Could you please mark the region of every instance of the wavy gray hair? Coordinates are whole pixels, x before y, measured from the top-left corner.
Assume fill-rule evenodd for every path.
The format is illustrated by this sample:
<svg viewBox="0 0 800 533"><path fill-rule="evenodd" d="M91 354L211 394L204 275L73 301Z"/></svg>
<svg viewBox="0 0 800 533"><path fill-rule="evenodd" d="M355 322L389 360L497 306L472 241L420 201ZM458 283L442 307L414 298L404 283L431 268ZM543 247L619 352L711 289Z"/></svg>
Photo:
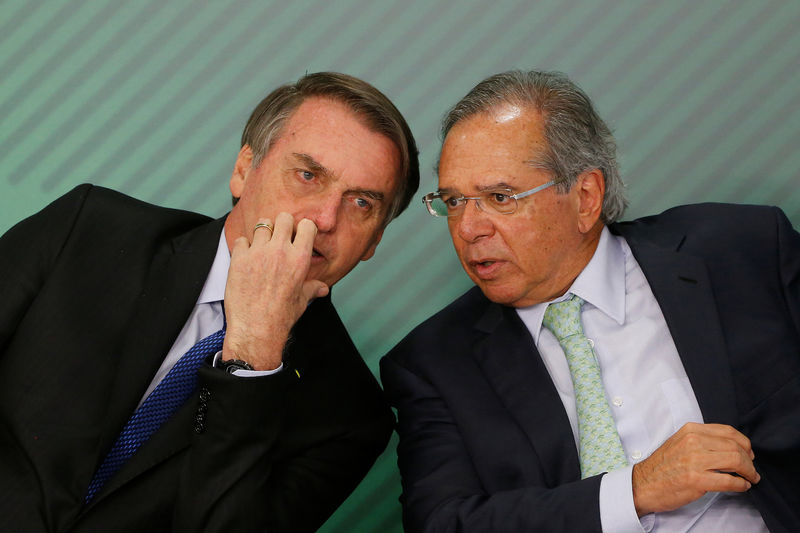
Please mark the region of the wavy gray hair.
<svg viewBox="0 0 800 533"><path fill-rule="evenodd" d="M504 103L532 107L541 113L544 119L544 132L549 148L543 153L534 154L531 162L533 166L552 172L558 182L558 190L564 194L575 184L579 175L583 172L597 168L604 174L605 192L601 214L602 221L607 224L620 219L627 205L623 183L620 176L616 159L616 143L610 130L596 112L590 98L563 73L556 72L515 70L494 75L480 82L447 113L442 122L441 134L442 140L456 123L479 113L488 111Z"/></svg>

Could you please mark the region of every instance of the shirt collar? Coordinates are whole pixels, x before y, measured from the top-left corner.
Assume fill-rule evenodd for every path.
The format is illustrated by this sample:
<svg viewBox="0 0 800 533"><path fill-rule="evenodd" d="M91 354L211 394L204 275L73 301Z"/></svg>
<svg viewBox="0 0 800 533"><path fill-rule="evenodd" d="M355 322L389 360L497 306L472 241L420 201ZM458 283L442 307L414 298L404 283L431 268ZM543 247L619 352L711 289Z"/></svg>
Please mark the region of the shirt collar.
<svg viewBox="0 0 800 533"><path fill-rule="evenodd" d="M228 272L230 265L230 254L225 236L224 227L220 236L216 254L207 278L198 298L197 304L207 303L211 303L224 300L225 289Z"/></svg>
<svg viewBox="0 0 800 533"><path fill-rule="evenodd" d="M562 296L552 302L562 301L574 294L600 310L621 325L625 317L625 257L619 237L613 236L608 229L604 227L594 254L589 262L577 277L568 291ZM541 326L545 311L550 302L544 302L529 307L516 309L518 314L534 337L534 342L538 344Z"/></svg>

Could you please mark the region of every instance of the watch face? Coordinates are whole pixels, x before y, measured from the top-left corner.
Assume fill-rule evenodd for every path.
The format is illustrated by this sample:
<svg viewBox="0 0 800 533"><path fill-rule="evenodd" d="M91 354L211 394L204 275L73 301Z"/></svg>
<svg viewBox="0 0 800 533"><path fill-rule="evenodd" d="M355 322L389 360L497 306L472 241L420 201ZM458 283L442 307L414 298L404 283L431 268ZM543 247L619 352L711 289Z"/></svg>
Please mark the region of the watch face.
<svg viewBox="0 0 800 533"><path fill-rule="evenodd" d="M247 362L240 360L230 360L226 361L220 361L220 368L224 369L228 373L233 374L237 370L254 370Z"/></svg>

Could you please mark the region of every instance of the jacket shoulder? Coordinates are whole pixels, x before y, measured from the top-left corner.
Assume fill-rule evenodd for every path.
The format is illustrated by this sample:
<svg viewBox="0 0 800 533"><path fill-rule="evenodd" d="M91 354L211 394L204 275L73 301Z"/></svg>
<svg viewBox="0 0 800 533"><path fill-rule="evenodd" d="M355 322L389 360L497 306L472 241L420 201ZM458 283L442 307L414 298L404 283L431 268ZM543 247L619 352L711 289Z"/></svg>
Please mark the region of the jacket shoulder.
<svg viewBox="0 0 800 533"><path fill-rule="evenodd" d="M772 239L775 235L778 227L792 227L790 223L781 209L773 206L745 205L718 203L703 203L674 207L656 215L652 215L629 221L612 224L609 229L616 234L620 234L633 244L655 240L668 235L685 239L683 244L700 243L723 244L728 247L737 243L736 247L757 240Z"/></svg>
<svg viewBox="0 0 800 533"><path fill-rule="evenodd" d="M475 325L494 307L500 307L488 300L483 294L479 288L474 286L455 300L417 326L387 354L386 358L402 361L419 358L434 351L436 342L448 344L468 336L470 331L475 331Z"/></svg>
<svg viewBox="0 0 800 533"><path fill-rule="evenodd" d="M118 219L123 220L133 219L137 220L137 225L147 226L152 225L174 224L178 226L196 224L210 220L210 217L189 211L159 206L104 187L91 185L81 185L65 196L70 196L76 193L85 194L84 210L87 216L95 216L107 221Z"/></svg>
<svg viewBox="0 0 800 533"><path fill-rule="evenodd" d="M654 229L658 229L663 227L681 231L694 230L705 228L732 231L748 222L755 222L762 221L773 224L776 216L785 216L779 208L771 206L719 203L701 203L673 207L659 214L647 216L633 220L618 223L611 225L622 230L639 227Z"/></svg>

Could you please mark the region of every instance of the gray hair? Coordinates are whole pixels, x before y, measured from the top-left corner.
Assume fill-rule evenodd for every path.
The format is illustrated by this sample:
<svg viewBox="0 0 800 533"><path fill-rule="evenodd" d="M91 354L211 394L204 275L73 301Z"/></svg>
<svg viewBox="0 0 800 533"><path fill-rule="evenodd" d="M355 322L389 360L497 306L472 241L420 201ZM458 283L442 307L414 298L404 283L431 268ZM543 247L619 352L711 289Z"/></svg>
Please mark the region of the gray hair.
<svg viewBox="0 0 800 533"><path fill-rule="evenodd" d="M589 97L564 74L557 72L531 71L527 72L516 70L494 75L480 82L445 115L441 128L442 141L456 123L479 113L486 112L504 103L531 107L541 113L544 119L544 132L548 145L544 153L533 155L532 165L553 173L558 182L558 190L565 194L575 184L579 175L587 170L600 169L606 182L601 217L606 224L616 221L621 217L627 205L623 184L616 161L616 143L610 130L596 112Z"/></svg>
<svg viewBox="0 0 800 533"><path fill-rule="evenodd" d="M373 86L357 78L345 74L330 72L320 72L304 75L296 83L284 85L274 90L256 106L249 119L242 134L241 145L249 145L253 152L252 168L257 167L280 136L284 126L297 108L309 97L322 97L343 103L373 131L383 135L393 142L400 152L401 160L398 189L392 201L385 224L400 214L409 204L411 197L416 193L419 183L418 151L411 131L402 115L386 96Z"/></svg>

